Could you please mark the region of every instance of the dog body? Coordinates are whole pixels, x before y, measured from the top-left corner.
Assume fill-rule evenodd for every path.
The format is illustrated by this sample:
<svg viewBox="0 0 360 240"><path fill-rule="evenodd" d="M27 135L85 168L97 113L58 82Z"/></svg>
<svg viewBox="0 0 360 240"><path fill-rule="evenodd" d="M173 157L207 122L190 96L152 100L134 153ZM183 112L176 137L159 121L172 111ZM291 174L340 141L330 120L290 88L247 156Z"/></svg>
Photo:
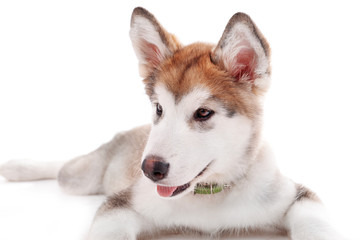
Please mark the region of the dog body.
<svg viewBox="0 0 360 240"><path fill-rule="evenodd" d="M53 177L57 177L60 184L66 191L76 194L105 194L109 196L98 211L88 235L88 240L136 239L145 234L153 234L163 230L174 230L203 232L212 235L229 231L236 233L246 231L286 232L294 240L317 240L342 239L330 226L319 199L310 191L280 174L268 145L261 139L262 101L270 82L270 49L265 39L249 17L242 13L235 14L230 20L217 46L200 43L183 46L157 22L153 15L141 8L136 8L132 15L130 36L139 61L140 73L144 81L154 112L153 125L139 127L115 136L113 140L91 153L77 158L62 166L54 165L53 169L39 173L40 164L10 162L1 168L0 173L11 180L30 180Z"/></svg>

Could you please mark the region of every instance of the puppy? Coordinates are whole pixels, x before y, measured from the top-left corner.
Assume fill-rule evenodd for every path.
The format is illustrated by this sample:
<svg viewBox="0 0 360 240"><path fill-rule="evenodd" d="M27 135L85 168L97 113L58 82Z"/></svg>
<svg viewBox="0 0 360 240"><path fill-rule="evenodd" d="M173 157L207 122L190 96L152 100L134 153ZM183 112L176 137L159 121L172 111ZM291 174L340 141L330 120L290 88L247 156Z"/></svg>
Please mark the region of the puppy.
<svg viewBox="0 0 360 240"><path fill-rule="evenodd" d="M151 125L139 127L116 135L113 140L94 151L64 164L47 164L25 161L12 161L1 167L0 173L12 181L56 178L65 190L74 194L105 194L109 196L97 213L88 235L87 240L117 240L146 238L161 231L195 231L211 236L226 232L240 233L245 231L284 232L293 240L337 240L344 239L330 226L319 198L307 188L281 175L275 163L269 146L262 140L263 98L269 86L271 73L269 44L248 15L237 12L229 21L217 45L196 43L185 46L163 28L151 13L142 8L135 8L132 15L130 35L134 49L139 61L140 74L144 79L145 88L153 107L153 121Z"/></svg>

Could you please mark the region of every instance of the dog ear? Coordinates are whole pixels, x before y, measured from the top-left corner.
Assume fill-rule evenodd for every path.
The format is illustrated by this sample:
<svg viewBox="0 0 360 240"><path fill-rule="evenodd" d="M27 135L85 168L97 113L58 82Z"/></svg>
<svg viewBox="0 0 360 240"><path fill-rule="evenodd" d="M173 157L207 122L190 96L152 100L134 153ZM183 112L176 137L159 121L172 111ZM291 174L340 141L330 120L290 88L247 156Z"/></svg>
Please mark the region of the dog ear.
<svg viewBox="0 0 360 240"><path fill-rule="evenodd" d="M229 21L218 44L211 54L211 58L213 62L229 72L231 76L235 78L237 82L249 83L265 90L269 84L270 66L270 48L267 42L261 33L257 28L248 15L241 13L236 13Z"/></svg>
<svg viewBox="0 0 360 240"><path fill-rule="evenodd" d="M152 14L143 8L139 7L134 9L132 14L131 21L130 36L134 49L139 61L139 67L140 75L145 78L155 69L159 66L160 63L168 57L172 55L181 45L176 39L175 36L167 32L158 22Z"/></svg>

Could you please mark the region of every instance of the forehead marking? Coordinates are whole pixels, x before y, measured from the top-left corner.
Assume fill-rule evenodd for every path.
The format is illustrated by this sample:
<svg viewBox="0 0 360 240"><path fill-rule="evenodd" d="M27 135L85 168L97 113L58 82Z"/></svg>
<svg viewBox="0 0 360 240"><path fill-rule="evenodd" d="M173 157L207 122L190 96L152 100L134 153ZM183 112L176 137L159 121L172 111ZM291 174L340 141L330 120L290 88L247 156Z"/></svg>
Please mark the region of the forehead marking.
<svg viewBox="0 0 360 240"><path fill-rule="evenodd" d="M261 108L256 95L249 90L247 85L238 83L227 73L211 62L210 56L212 47L211 45L193 44L176 51L173 56L165 60L158 69L145 79L146 89L149 96L152 101L157 98L155 89L158 85L162 84L173 94L176 105L180 102L182 98L196 88L203 87L209 91L210 93L228 112L227 116L231 117L238 113L243 114L254 120L261 114Z"/></svg>

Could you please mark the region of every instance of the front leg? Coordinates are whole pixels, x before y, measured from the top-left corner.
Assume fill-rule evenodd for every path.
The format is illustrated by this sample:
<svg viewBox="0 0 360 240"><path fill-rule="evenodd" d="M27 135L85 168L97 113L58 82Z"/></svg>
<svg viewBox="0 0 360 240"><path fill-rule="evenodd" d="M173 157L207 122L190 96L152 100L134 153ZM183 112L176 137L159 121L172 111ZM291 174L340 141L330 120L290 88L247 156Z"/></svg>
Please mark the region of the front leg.
<svg viewBox="0 0 360 240"><path fill-rule="evenodd" d="M288 211L285 217L285 222L286 226L289 231L289 234L292 240L342 240L346 238L340 236L337 232L332 226L328 218L324 207L316 195L309 190L301 186L298 186L298 194L295 201Z"/></svg>
<svg viewBox="0 0 360 240"><path fill-rule="evenodd" d="M149 227L145 222L143 218L131 208L131 195L130 191L126 190L126 191L116 194L108 198L99 209L96 215L86 240L136 240L138 235L142 232Z"/></svg>

